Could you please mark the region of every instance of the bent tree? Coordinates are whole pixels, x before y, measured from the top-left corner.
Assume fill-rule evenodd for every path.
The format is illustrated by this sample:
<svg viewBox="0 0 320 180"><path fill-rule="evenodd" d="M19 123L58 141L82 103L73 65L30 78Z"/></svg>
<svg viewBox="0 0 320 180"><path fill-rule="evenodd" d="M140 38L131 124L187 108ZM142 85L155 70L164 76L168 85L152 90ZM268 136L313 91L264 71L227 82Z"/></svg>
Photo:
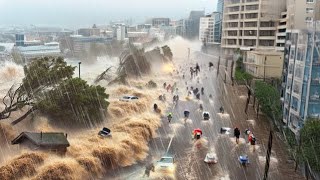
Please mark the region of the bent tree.
<svg viewBox="0 0 320 180"><path fill-rule="evenodd" d="M62 57L57 58L47 57L35 59L28 64L24 66L24 72L25 76L23 79L21 84L12 86L2 100L5 107L0 113L0 120L9 118L14 111L25 109L29 109L21 116L12 122L13 126L24 119L34 111L40 111L52 117L65 117L58 120L67 119L70 121L84 122L92 117L96 117L96 111L100 112L101 109L93 110L93 115L87 115L85 119L81 121L76 121L79 119L78 114L74 111L72 115L68 111L74 107L74 109L89 109L82 106L88 106L93 107L97 104L103 108L107 108L108 102L105 100L109 97L104 93L105 89L99 86L91 86L87 85L87 82L78 78L72 78L75 68L67 64ZM57 116L57 114L64 114L64 116ZM68 98L64 97L67 93Z"/></svg>

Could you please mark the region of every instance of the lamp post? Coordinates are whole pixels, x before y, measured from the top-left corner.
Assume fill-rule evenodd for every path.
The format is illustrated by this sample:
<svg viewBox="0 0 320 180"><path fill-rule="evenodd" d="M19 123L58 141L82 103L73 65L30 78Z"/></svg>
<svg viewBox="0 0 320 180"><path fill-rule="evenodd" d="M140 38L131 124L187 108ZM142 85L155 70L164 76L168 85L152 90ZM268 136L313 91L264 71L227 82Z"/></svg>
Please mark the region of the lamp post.
<svg viewBox="0 0 320 180"><path fill-rule="evenodd" d="M80 68L81 62L78 62L79 74L79 79L80 77Z"/></svg>

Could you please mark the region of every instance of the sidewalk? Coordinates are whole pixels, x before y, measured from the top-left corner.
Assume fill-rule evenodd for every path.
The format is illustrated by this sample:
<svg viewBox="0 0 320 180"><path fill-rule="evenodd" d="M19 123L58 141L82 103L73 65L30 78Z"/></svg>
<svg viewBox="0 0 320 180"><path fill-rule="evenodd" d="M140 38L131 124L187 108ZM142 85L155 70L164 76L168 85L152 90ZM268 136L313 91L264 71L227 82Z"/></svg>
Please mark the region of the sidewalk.
<svg viewBox="0 0 320 180"><path fill-rule="evenodd" d="M228 92L227 98L224 102L224 104L229 104L232 108L233 113L237 115L233 118L233 125L239 127L242 133L248 128L254 133L257 140L257 146L260 146L260 150L256 152L259 156L259 162L260 160L264 171L265 158L267 150L269 136L269 132L272 126L270 121L267 117L262 114L259 114L259 118L256 119L257 115L252 105L249 104L248 115L244 113L246 103L247 95L247 90L245 86L237 85L232 86L229 79L226 85L226 89ZM272 152L271 156L269 174L270 179L289 179L306 179L298 172L294 172L295 166L294 162L289 162L288 152L286 148L285 142L280 139L280 133L275 131L274 130L273 137ZM273 164L277 165L276 168ZM240 136L244 137L243 134Z"/></svg>

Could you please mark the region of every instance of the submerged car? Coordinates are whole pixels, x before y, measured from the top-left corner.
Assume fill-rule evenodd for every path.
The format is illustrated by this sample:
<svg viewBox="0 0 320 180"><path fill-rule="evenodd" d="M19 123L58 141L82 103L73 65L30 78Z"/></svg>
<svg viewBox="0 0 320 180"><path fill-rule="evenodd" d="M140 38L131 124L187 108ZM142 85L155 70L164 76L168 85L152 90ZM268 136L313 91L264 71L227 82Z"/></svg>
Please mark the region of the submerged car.
<svg viewBox="0 0 320 180"><path fill-rule="evenodd" d="M215 154L213 153L207 153L205 158L204 161L205 163L212 164L213 162L213 164L217 163L217 158Z"/></svg>
<svg viewBox="0 0 320 180"><path fill-rule="evenodd" d="M132 101L140 99L136 96L124 96L118 100L128 102Z"/></svg>
<svg viewBox="0 0 320 180"><path fill-rule="evenodd" d="M111 136L111 130L105 127L100 131L99 131L98 135L103 136L101 137Z"/></svg>
<svg viewBox="0 0 320 180"><path fill-rule="evenodd" d="M203 112L203 119L205 120L209 120L210 119L210 115L209 112Z"/></svg>
<svg viewBox="0 0 320 180"><path fill-rule="evenodd" d="M227 127L223 127L220 129L220 133L223 134L231 134L231 128Z"/></svg>
<svg viewBox="0 0 320 180"><path fill-rule="evenodd" d="M156 169L158 170L173 171L174 169L174 157L168 156L163 156L158 162L157 160Z"/></svg>

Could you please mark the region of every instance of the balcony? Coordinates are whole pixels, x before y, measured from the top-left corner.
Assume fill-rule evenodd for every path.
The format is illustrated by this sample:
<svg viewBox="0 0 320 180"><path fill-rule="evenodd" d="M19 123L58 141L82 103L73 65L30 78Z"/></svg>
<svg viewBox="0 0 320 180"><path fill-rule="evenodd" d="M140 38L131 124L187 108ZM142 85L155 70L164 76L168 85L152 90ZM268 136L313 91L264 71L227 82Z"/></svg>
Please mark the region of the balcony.
<svg viewBox="0 0 320 180"><path fill-rule="evenodd" d="M277 46L276 48L275 46L276 51L284 51L285 47L281 47Z"/></svg>
<svg viewBox="0 0 320 180"><path fill-rule="evenodd" d="M261 36L260 34L259 39L264 40L274 40L277 38L274 36Z"/></svg>
<svg viewBox="0 0 320 180"><path fill-rule="evenodd" d="M285 43L285 39L276 39L276 43Z"/></svg>
<svg viewBox="0 0 320 180"><path fill-rule="evenodd" d="M244 39L257 39L257 36L242 36L239 38Z"/></svg>
<svg viewBox="0 0 320 180"><path fill-rule="evenodd" d="M238 19L227 19L223 21L227 23L228 22L238 22L240 20Z"/></svg>
<svg viewBox="0 0 320 180"><path fill-rule="evenodd" d="M239 30L239 28L237 27L225 27L224 30L226 31L230 31Z"/></svg>
<svg viewBox="0 0 320 180"><path fill-rule="evenodd" d="M241 12L239 11L230 11L223 14L227 15L231 15L238 14Z"/></svg>
<svg viewBox="0 0 320 180"><path fill-rule="evenodd" d="M281 25L277 26L277 29L286 29L287 27L287 25Z"/></svg>
<svg viewBox="0 0 320 180"><path fill-rule="evenodd" d="M235 7L240 6L240 2L236 2L232 3L233 2L227 2L226 4L225 2L225 7Z"/></svg>
<svg viewBox="0 0 320 180"><path fill-rule="evenodd" d="M261 27L260 25L259 30L276 30L276 27Z"/></svg>
<svg viewBox="0 0 320 180"><path fill-rule="evenodd" d="M275 36L284 36L285 37L286 36L286 32L279 32L275 34L277 35Z"/></svg>

